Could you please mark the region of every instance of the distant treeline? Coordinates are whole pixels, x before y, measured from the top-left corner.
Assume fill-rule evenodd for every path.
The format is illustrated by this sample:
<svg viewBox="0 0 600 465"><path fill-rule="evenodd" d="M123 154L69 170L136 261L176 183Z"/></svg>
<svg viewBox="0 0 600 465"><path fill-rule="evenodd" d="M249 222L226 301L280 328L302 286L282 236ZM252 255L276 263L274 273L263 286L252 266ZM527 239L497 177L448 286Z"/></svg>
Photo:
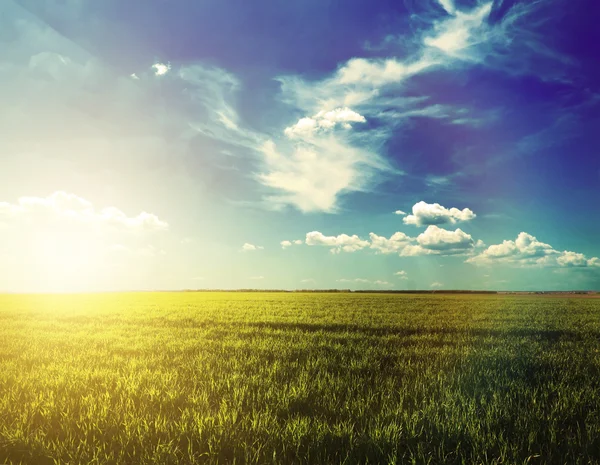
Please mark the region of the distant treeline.
<svg viewBox="0 0 600 465"><path fill-rule="evenodd" d="M237 292L274 293L368 293L391 294L520 294L518 295L527 294L597 294L597 291L500 291L478 290L362 290L340 289L298 289L294 290L276 289L184 289L183 292Z"/></svg>
<svg viewBox="0 0 600 465"><path fill-rule="evenodd" d="M233 290L211 289L201 289L197 290L187 289L183 292L263 292L275 292L279 293L283 292L290 293L380 293L391 294L434 294L438 293L451 294L497 294L499 291L463 290L361 290L339 289L299 289L293 290L271 289L239 289Z"/></svg>
<svg viewBox="0 0 600 465"><path fill-rule="evenodd" d="M441 293L446 294L497 294L499 291L473 290L356 290L355 293L377 293L410 294L437 294Z"/></svg>

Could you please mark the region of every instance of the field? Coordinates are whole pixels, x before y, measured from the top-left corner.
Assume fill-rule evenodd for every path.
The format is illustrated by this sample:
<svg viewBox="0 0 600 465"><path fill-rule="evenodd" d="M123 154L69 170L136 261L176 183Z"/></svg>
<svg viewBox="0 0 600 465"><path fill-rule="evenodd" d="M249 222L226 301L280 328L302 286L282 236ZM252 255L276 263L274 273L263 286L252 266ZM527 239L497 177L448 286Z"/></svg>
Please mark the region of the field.
<svg viewBox="0 0 600 465"><path fill-rule="evenodd" d="M453 464L492 463L513 464L536 463L577 464L600 463L600 299L569 296L427 295L271 293L194 293L190 292L77 295L0 295L0 463L54 464L297 463L414 463Z"/></svg>

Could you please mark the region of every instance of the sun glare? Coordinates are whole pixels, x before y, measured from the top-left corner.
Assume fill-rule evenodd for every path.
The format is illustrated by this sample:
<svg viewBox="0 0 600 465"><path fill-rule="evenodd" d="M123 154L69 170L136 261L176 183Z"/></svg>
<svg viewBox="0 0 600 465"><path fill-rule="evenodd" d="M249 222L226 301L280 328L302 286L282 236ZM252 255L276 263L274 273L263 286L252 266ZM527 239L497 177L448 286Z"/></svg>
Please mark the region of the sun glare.
<svg viewBox="0 0 600 465"><path fill-rule="evenodd" d="M32 248L36 263L32 272L37 274L43 290L50 292L75 292L95 289L97 284L96 280L103 264L103 246L94 235L88 232L78 231L48 231L39 231Z"/></svg>

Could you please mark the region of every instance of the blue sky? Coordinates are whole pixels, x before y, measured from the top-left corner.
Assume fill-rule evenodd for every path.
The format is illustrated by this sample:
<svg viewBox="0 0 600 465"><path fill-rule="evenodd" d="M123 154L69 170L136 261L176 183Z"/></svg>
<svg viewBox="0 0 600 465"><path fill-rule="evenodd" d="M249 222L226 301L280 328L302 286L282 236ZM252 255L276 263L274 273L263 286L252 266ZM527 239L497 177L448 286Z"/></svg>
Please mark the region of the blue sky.
<svg viewBox="0 0 600 465"><path fill-rule="evenodd" d="M277 2L273 1L6 0L0 4L1 137L0 142L0 291L62 291L209 288L491 289L600 289L600 135L600 30L596 23L600 5L593 1L332 1Z"/></svg>

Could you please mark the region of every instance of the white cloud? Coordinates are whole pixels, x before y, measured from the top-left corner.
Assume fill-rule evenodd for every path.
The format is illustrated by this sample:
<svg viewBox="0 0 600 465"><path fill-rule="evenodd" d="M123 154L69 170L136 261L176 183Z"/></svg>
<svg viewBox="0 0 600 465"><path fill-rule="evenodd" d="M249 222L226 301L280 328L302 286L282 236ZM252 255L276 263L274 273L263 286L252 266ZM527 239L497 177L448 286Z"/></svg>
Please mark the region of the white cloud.
<svg viewBox="0 0 600 465"><path fill-rule="evenodd" d="M416 238L417 244L409 244L401 250L401 256L439 255L451 255L462 254L470 252L474 246L474 242L471 236L460 229L453 231L444 229L434 225L430 225L427 229Z"/></svg>
<svg viewBox="0 0 600 465"><path fill-rule="evenodd" d="M352 278L350 279L346 278L342 278L335 281L342 283L359 284L364 284L369 285L369 287L375 286L382 287L394 287L394 284L384 280L375 280L373 281L368 279L362 278Z"/></svg>
<svg viewBox="0 0 600 465"><path fill-rule="evenodd" d="M468 253L474 248L475 242L470 235L459 229L453 231L440 228L431 224L425 231L415 238L409 236L402 232L397 232L388 238L376 234L372 232L369 235L370 241L364 240L355 235L351 236L344 234L337 236L325 236L317 231L307 233L306 244L311 245L331 246L333 254L342 251L352 252L369 247L379 254L398 254L402 256L434 255L452 255Z"/></svg>
<svg viewBox="0 0 600 465"><path fill-rule="evenodd" d="M93 225L101 225L137 231L148 230L168 230L169 226L167 222L161 220L153 213L141 212L136 216L130 217L116 207L106 207L98 210L87 200L74 194L61 191L57 191L47 197L21 197L15 205L5 202L0 202L0 219L24 219L30 223L34 221L49 220L71 221Z"/></svg>
<svg viewBox="0 0 600 465"><path fill-rule="evenodd" d="M356 278L352 279L342 278L343 279L338 279L337 282L352 283L370 283L371 281L367 279L361 278Z"/></svg>
<svg viewBox="0 0 600 465"><path fill-rule="evenodd" d="M264 276L252 276L247 279L256 280L261 280L265 279Z"/></svg>
<svg viewBox="0 0 600 465"><path fill-rule="evenodd" d="M313 278L305 278L307 279L303 279L299 282L304 283L314 283L317 281Z"/></svg>
<svg viewBox="0 0 600 465"><path fill-rule="evenodd" d="M313 231L306 234L306 244L310 246L329 246L332 253L338 253L342 251L347 252L353 252L369 246L369 242L361 239L356 235L349 236L345 234L341 234L337 236L326 236L317 231Z"/></svg>
<svg viewBox="0 0 600 465"><path fill-rule="evenodd" d="M444 287L444 284L440 282L433 282L432 284L431 282L430 288L431 288L435 289Z"/></svg>
<svg viewBox="0 0 600 465"><path fill-rule="evenodd" d="M396 215L400 215L405 216L406 214L407 213L401 210L397 210L394 212Z"/></svg>
<svg viewBox="0 0 600 465"><path fill-rule="evenodd" d="M389 239L383 236L379 236L376 234L371 232L369 236L371 240L370 248L374 249L379 253L387 254L396 253L400 253L406 246L410 244L414 239L401 232L394 233Z"/></svg>
<svg viewBox="0 0 600 465"><path fill-rule="evenodd" d="M412 245L408 245L401 250L400 255L404 257L413 256L430 255L435 253L434 251L424 248L419 245L414 245L410 244Z"/></svg>
<svg viewBox="0 0 600 465"><path fill-rule="evenodd" d="M285 249L292 246L293 245L300 245L304 243L305 242L300 239L292 240L294 241L287 240L281 241L280 244L281 245L283 249Z"/></svg>
<svg viewBox="0 0 600 465"><path fill-rule="evenodd" d="M451 15L455 14L456 10L453 0L438 0L438 2L447 13Z"/></svg>
<svg viewBox="0 0 600 465"><path fill-rule="evenodd" d="M378 88L389 84L398 82L421 72L435 63L424 56L405 63L392 58L383 60L377 59L353 58L340 68L335 76L335 80L338 85L361 85L367 87Z"/></svg>
<svg viewBox="0 0 600 465"><path fill-rule="evenodd" d="M563 251L557 258L557 262L560 266L571 267L584 267L589 266L592 259L588 260L584 254L567 251Z"/></svg>
<svg viewBox="0 0 600 465"><path fill-rule="evenodd" d="M334 137L314 139L309 145L304 144L292 147L287 154L281 153L272 141L265 142L261 149L264 156L266 172L258 175L257 179L266 186L280 192L266 197L269 203L278 208L288 205L292 205L304 212L320 211L325 212L335 212L337 208L338 196L343 193L365 190L377 171L383 169L387 166L377 155L344 143Z"/></svg>
<svg viewBox="0 0 600 465"><path fill-rule="evenodd" d="M537 238L525 232L521 232L515 240L505 240L500 244L491 245L479 254L466 260L467 263L471 263L477 265L490 265L498 263L519 267L539 266L546 267L595 267L600 266L600 260L596 257L588 258L583 254L570 251L566 251L560 252L554 249L551 245L538 241Z"/></svg>
<svg viewBox="0 0 600 465"><path fill-rule="evenodd" d="M398 278L403 280L407 280L408 278L407 272L403 270L396 272L393 274L398 277Z"/></svg>
<svg viewBox="0 0 600 465"><path fill-rule="evenodd" d="M461 210L457 208L446 208L437 203L429 204L421 200L412 207L412 214L402 219L404 223L418 226L448 224L446 223L454 224L458 222L462 222L469 221L475 218L476 214L468 208Z"/></svg>
<svg viewBox="0 0 600 465"><path fill-rule="evenodd" d="M241 250L245 252L252 251L261 250L265 248L263 246L259 246L249 243L244 243L241 249Z"/></svg>
<svg viewBox="0 0 600 465"><path fill-rule="evenodd" d="M471 236L458 228L454 231L447 230L431 224L426 230L417 237L418 244L423 248L435 251L447 253L452 250L458 250L462 251L473 248L474 242Z"/></svg>
<svg viewBox="0 0 600 465"><path fill-rule="evenodd" d="M365 117L347 107L343 107L328 111L321 111L312 117L301 118L296 124L285 129L284 133L291 138L307 138L312 136L316 133L321 133L326 131L333 130L336 126L340 125L345 129L351 129L351 123L362 123L366 122Z"/></svg>
<svg viewBox="0 0 600 465"><path fill-rule="evenodd" d="M492 2L480 5L468 12L458 11L454 10L452 5L452 12L445 8L453 16L438 22L434 26L434 33L425 37L423 41L424 45L435 48L452 57L462 59L472 59L472 53L461 53L466 49L472 46L479 44L488 40L489 31L486 22L485 22L491 12ZM440 3L442 4L450 2L445 1Z"/></svg>
<svg viewBox="0 0 600 465"><path fill-rule="evenodd" d="M154 63L151 68L154 70L155 75L160 76L162 76L166 74L170 71L171 67L170 63L165 64L161 63Z"/></svg>

